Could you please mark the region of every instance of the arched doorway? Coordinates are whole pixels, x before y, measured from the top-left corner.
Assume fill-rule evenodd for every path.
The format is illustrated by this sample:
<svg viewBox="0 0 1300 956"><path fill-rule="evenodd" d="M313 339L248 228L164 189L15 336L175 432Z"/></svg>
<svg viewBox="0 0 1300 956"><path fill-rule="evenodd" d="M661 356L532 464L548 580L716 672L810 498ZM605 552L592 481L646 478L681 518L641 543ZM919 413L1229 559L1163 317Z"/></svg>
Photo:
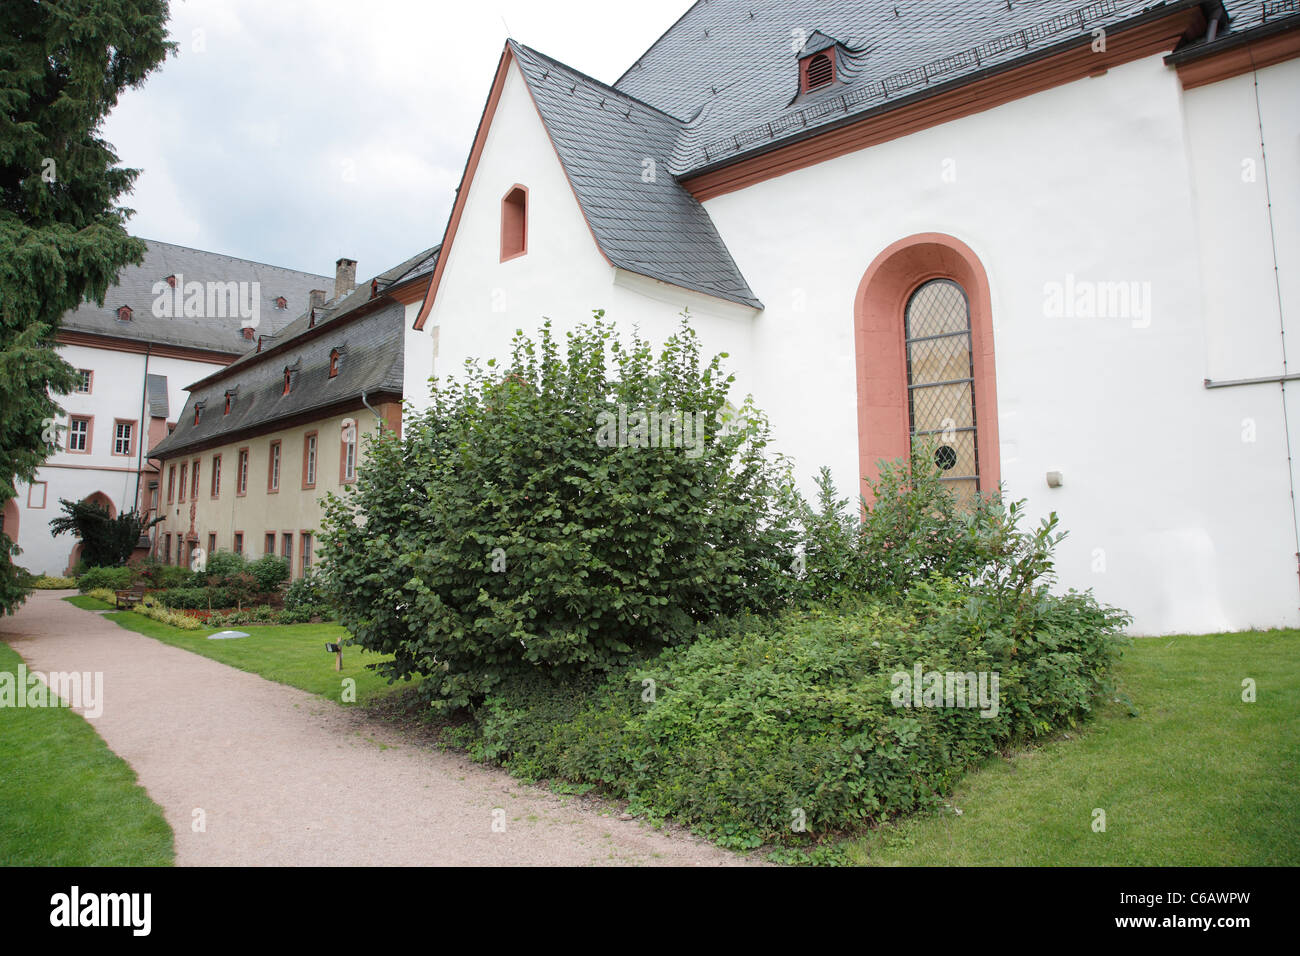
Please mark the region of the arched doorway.
<svg viewBox="0 0 1300 956"><path fill-rule="evenodd" d="M999 484L1000 468L991 300L986 272L975 253L957 238L937 233L924 233L898 241L879 254L864 274L855 299L855 337L858 392L859 460L861 478L875 481L879 474L878 461L908 457L915 436L936 443L936 462L958 491L994 491ZM861 491L871 499L864 480Z"/></svg>
<svg viewBox="0 0 1300 956"><path fill-rule="evenodd" d="M113 502L105 493L96 491L82 500L89 504L95 504L106 509L111 517L115 518L117 515L117 509Z"/></svg>
<svg viewBox="0 0 1300 956"><path fill-rule="evenodd" d="M99 505L107 510L110 516L114 518L117 516L117 509L111 498L98 490L82 499L84 503ZM83 546L79 539L74 545L69 556L65 574L72 574L75 569L82 559Z"/></svg>

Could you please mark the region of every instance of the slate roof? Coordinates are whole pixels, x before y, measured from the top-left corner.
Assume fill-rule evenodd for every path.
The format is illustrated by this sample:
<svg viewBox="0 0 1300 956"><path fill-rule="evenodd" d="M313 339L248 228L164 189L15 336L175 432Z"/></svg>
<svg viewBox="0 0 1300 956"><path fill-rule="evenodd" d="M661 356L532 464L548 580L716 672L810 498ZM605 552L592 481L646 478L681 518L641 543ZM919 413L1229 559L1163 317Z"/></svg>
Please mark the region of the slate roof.
<svg viewBox="0 0 1300 956"><path fill-rule="evenodd" d="M311 289L332 290L335 279L158 241L145 239L147 247L142 265L128 265L120 271L117 283L108 289L103 306L85 302L62 318L62 329L240 355L255 345L241 335L241 321L238 317L216 318L175 317L161 318L153 314L154 285L174 274L183 282L256 282L260 297L259 332L278 332L307 305ZM117 311L124 304L132 309L131 321L118 320ZM276 309L276 298L282 296L288 301L286 310Z"/></svg>
<svg viewBox="0 0 1300 956"><path fill-rule="evenodd" d="M149 457L174 457L196 449L220 444L240 434L272 428L280 421L383 392L402 394L405 305L384 295L385 290L428 274L436 263L438 247L432 248L375 277L381 281L377 307L370 294L370 280L316 312L315 326L310 325L308 311L286 326L274 341L274 352L264 339L262 352L242 356L232 364L193 385L174 432L149 450ZM341 352L337 377L329 378L330 353L337 348ZM292 370L290 394L283 395L284 368ZM232 394L231 413L224 414L226 393ZM195 406L202 406L199 424L194 423ZM364 305L375 310L358 314Z"/></svg>
<svg viewBox="0 0 1300 956"><path fill-rule="evenodd" d="M612 264L628 271L757 308L762 307L731 257L703 206L668 173L667 166L682 126L680 121L523 45L510 40L510 45L599 247Z"/></svg>
<svg viewBox="0 0 1300 956"><path fill-rule="evenodd" d="M168 389L168 381L167 376L149 373L146 377L146 390L150 416L153 417L168 418L169 408Z"/></svg>
<svg viewBox="0 0 1300 956"><path fill-rule="evenodd" d="M1195 0L699 0L611 87L513 40L509 43L600 249L615 266L675 285L762 308L703 208L678 181L867 114L886 110L903 101L1066 44L1091 41L1095 27L1111 28L1146 13L1190 7ZM1264 21L1298 15L1299 0L1225 0L1231 20L1221 30L1219 43ZM829 87L799 95L799 58L838 44L837 81ZM655 177L642 176L653 161Z"/></svg>
<svg viewBox="0 0 1300 956"><path fill-rule="evenodd" d="M686 176L833 123L889 105L905 96L1033 55L1064 42L1089 38L1094 27L1108 27L1162 5L1145 0L851 0L710 0L696 4L620 78L615 87L686 121L673 151L671 172ZM818 31L856 52L851 63L853 75L848 85L798 98L799 39L813 37ZM1188 5L1187 0L1162 4L1169 8Z"/></svg>
<svg viewBox="0 0 1300 956"><path fill-rule="evenodd" d="M335 301L326 302L325 307L316 309L314 323L309 309L287 324L273 337L263 335L262 352L252 351L233 362L228 368L234 368L260 361L261 355L315 327L335 322L351 314L371 301L371 280L367 280ZM435 246L374 277L378 282L377 295L383 295L385 291L431 272L436 263L440 246Z"/></svg>

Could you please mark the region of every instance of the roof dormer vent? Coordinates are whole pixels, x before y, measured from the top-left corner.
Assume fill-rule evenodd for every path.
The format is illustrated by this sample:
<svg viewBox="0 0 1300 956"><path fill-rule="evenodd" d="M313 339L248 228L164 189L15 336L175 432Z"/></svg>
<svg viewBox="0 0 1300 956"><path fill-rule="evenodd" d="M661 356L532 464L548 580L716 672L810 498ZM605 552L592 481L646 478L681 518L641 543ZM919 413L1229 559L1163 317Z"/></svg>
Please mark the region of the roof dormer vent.
<svg viewBox="0 0 1300 956"><path fill-rule="evenodd" d="M798 52L799 59L800 95L834 85L838 79L838 53L841 46L839 42L819 31L814 31Z"/></svg>

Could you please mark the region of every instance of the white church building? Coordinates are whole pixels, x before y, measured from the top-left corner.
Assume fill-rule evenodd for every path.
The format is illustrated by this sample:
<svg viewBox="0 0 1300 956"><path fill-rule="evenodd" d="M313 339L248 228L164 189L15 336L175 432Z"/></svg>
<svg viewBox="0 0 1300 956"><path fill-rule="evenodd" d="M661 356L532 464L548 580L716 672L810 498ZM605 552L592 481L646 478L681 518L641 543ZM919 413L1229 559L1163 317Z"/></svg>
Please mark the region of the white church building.
<svg viewBox="0 0 1300 956"><path fill-rule="evenodd" d="M708 352L728 351L739 395L752 393L805 486L827 464L842 491L861 489L879 461L907 454L912 434L939 435L939 461L956 486L1028 498L1031 521L1055 510L1069 536L1057 551L1061 587L1086 588L1135 615L1134 632L1156 634L1300 625L1300 563L1292 447L1300 442L1300 375L1288 366L1286 323L1300 321L1300 15L1296 2L1150 0L700 0L610 87L512 40L504 47L424 300L407 306L404 397L420 407L429 375L456 376L466 359L506 355L512 334L551 318L561 333L601 309L620 326L662 341L688 308Z"/></svg>

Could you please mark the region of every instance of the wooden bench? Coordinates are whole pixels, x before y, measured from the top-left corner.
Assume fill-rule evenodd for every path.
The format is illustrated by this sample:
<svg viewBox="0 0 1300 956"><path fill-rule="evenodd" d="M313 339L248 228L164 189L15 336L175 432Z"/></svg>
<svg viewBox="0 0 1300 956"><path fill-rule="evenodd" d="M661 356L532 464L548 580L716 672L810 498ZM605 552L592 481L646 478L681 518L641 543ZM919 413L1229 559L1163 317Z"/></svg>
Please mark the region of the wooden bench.
<svg viewBox="0 0 1300 956"><path fill-rule="evenodd" d="M144 585L137 585L127 589L115 590L115 604L118 609L129 609L142 601L145 593L145 589Z"/></svg>

